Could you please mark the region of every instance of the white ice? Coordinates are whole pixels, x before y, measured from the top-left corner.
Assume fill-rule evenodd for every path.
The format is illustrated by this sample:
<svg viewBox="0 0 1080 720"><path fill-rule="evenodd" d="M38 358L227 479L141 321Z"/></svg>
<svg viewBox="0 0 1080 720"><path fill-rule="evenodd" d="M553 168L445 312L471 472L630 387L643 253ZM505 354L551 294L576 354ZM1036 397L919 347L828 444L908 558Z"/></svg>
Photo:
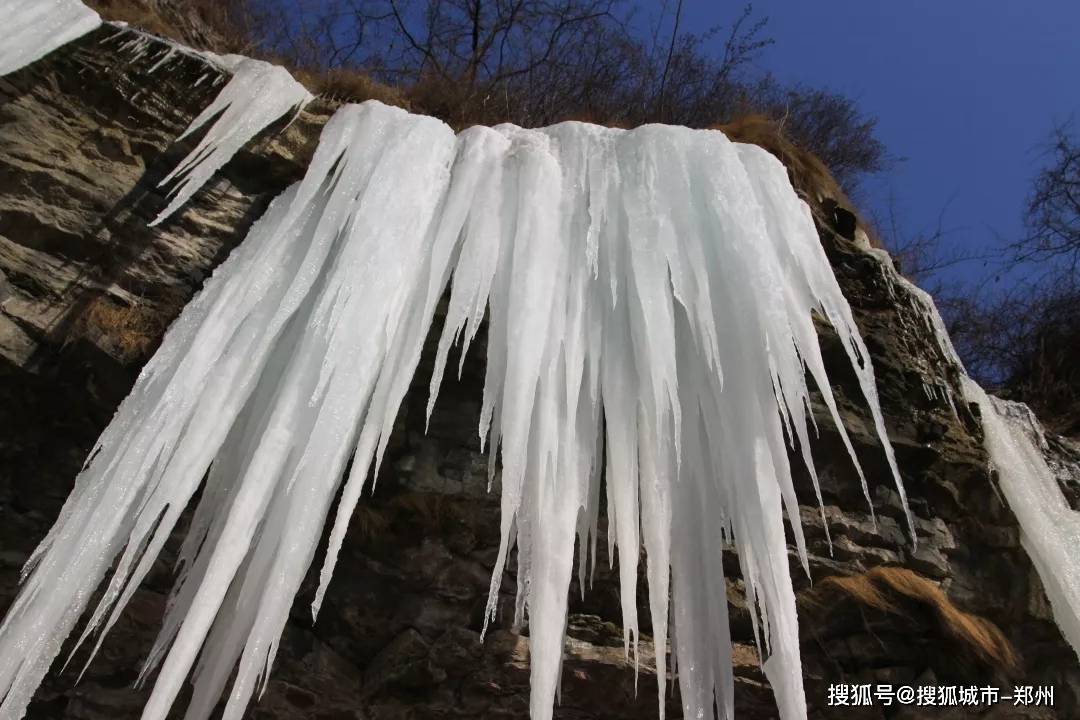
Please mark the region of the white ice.
<svg viewBox="0 0 1080 720"><path fill-rule="evenodd" d="M235 54L220 54L205 50L196 49L174 41L148 33L121 21L107 21L108 25L118 30L115 33L103 39L102 44L113 44L129 63L152 57L154 64L146 71L149 75L180 57L186 57L200 60L211 65L210 73L233 73L240 64L250 58Z"/></svg>
<svg viewBox="0 0 1080 720"><path fill-rule="evenodd" d="M3 23L3 38L0 42L0 76L13 72L43 57L59 47L92 31L101 25L101 18L79 0L0 0L0 19Z"/></svg>
<svg viewBox="0 0 1080 720"><path fill-rule="evenodd" d="M220 69L233 73L232 77L209 106L200 113L177 139L181 140L207 125L212 123L198 144L160 184L164 186L175 182L168 205L149 225L156 226L179 209L221 168L245 145L265 129L289 113L297 113L314 98L285 68L262 61L230 55L211 55L208 59ZM167 54L159 64L172 55Z"/></svg>
<svg viewBox="0 0 1080 720"><path fill-rule="evenodd" d="M992 397L968 376L948 334L945 324L931 296L897 273L885 251L872 251L883 264L885 280L903 288L908 302L922 325L922 331L933 338L943 360L957 371L963 400L979 407L984 436L984 445L1004 496L1020 527L1022 544L1032 561L1049 599L1055 620L1065 638L1080 658L1080 551L1080 513L1070 507L1047 460L1047 443L1041 426L1027 405ZM947 379L938 376L933 387L942 387L955 413L951 387Z"/></svg>
<svg viewBox="0 0 1080 720"><path fill-rule="evenodd" d="M1048 465L1043 450L1046 445L1041 426L1026 405L999 399L988 395L973 381L964 377L964 392L968 401L978 405L982 419L986 447L1003 493L1021 528L1021 541L1043 583L1056 623L1080 659L1080 513L1070 507L1055 476Z"/></svg>
<svg viewBox="0 0 1080 720"><path fill-rule="evenodd" d="M870 360L816 233L809 210L796 196L779 161L755 146L732 143L720 132L651 125L627 131L571 122L533 131L506 125L454 133L439 121L370 102L340 109L327 125L306 177L278 199L177 320L98 443L53 529L27 564L25 586L0 629L0 720L18 718L100 582L109 580L81 640L108 630L150 568L186 505L206 478L181 554L181 572L143 676L160 667L143 718L164 719L189 674L196 686L187 719L206 718L236 671L223 717L237 719L265 685L287 615L338 496L313 614L318 612L355 506L377 469L440 301L450 289L429 398L434 405L451 346L470 343L487 316L486 374L479 431L500 470L501 546L492 578L491 617L511 548L518 550L516 615L530 624L533 719L551 719L562 658L568 596L576 556L583 582L595 557L601 492L607 492L608 539L618 556L627 653L638 650L637 586L639 548L644 545L663 715L669 637L686 717L731 717L734 691L721 546L736 546L768 677L783 719L805 718L795 602L787 561L786 511L804 567L807 563L788 453L794 446L813 477L808 374L843 434L811 316L816 310L837 329L865 396L897 483L899 479L881 417Z"/></svg>

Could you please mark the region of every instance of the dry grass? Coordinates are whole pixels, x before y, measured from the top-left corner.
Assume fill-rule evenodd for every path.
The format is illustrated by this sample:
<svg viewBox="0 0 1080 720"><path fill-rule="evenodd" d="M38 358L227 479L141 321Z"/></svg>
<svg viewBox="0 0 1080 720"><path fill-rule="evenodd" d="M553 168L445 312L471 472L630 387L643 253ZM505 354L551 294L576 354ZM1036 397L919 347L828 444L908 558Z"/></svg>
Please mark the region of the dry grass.
<svg viewBox="0 0 1080 720"><path fill-rule="evenodd" d="M152 34L203 49L224 53L232 52L243 53L253 50L253 43L244 28L237 23L235 18L243 14L242 0L185 0L171 3L142 0L86 0L88 5L98 12L104 19L124 22Z"/></svg>
<svg viewBox="0 0 1080 720"><path fill-rule="evenodd" d="M95 343L127 365L146 359L157 345L165 331L173 314L166 309L142 303L130 305L125 305L105 295L94 300L80 317L77 334Z"/></svg>
<svg viewBox="0 0 1080 720"><path fill-rule="evenodd" d="M359 71L338 69L319 72L293 69L291 74L312 93L333 101L357 103L372 99L391 105L412 110L412 104L407 96L401 90L378 82Z"/></svg>
<svg viewBox="0 0 1080 720"><path fill-rule="evenodd" d="M712 126L712 129L720 130L733 141L758 145L780 159L788 170L793 186L816 204L820 204L824 199L832 199L848 208L852 204L823 162L811 153L800 148L787 138L781 125L766 116L759 114L749 114L735 119L730 122Z"/></svg>
<svg viewBox="0 0 1080 720"><path fill-rule="evenodd" d="M844 192L827 166L813 153L800 147L787 136L781 124L762 114L748 114L723 124L713 125L710 129L720 130L733 141L758 145L778 158L788 170L789 178L796 191L807 201L817 218L825 225L835 227L833 216L834 208L839 207L853 214L858 229L863 231L870 246L884 248L879 234L870 223L865 222L854 210L854 205Z"/></svg>
<svg viewBox="0 0 1080 720"><path fill-rule="evenodd" d="M807 596L806 601L819 609L835 607L837 600L847 598L862 606L889 614L913 618L919 610L927 612L934 618L941 633L987 666L1010 673L1017 670L1017 656L1009 641L995 624L984 618L965 612L952 603L936 584L915 572L901 567L878 567L860 575L827 577Z"/></svg>
<svg viewBox="0 0 1080 720"><path fill-rule="evenodd" d="M174 30L161 14L154 8L137 0L85 0L87 5L99 13L104 19L109 20L123 22L158 36L171 37Z"/></svg>
<svg viewBox="0 0 1080 720"><path fill-rule="evenodd" d="M350 522L349 531L360 543L367 545L379 538L383 537L387 529L391 525L391 520L383 511L368 504L360 503L355 510Z"/></svg>
<svg viewBox="0 0 1080 720"><path fill-rule="evenodd" d="M443 531L461 519L463 514L459 501L439 493L412 491L397 496L390 501L389 508L396 516L413 520L426 529L433 531Z"/></svg>

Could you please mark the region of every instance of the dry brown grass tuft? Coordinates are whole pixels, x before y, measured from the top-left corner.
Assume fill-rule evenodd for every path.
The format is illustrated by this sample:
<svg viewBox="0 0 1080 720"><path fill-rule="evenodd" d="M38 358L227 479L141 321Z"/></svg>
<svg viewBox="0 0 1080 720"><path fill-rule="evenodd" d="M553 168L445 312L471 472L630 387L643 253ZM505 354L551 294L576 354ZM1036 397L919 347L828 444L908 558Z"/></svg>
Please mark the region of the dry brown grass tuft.
<svg viewBox="0 0 1080 720"><path fill-rule="evenodd" d="M143 304L125 305L105 295L94 300L80 316L78 334L95 343L126 364L134 363L146 358L156 346L167 328L172 314L159 307Z"/></svg>
<svg viewBox="0 0 1080 720"><path fill-rule="evenodd" d="M965 612L956 606L935 583L913 571L898 567L879 567L858 575L828 577L821 581L814 590L807 594L807 601L820 609L835 605L837 599L848 598L861 606L871 608L888 614L913 617L915 609L927 611L936 619L940 631L959 646L968 650L985 665L1011 673L1016 671L1018 660L1012 645L997 626L987 619Z"/></svg>
<svg viewBox="0 0 1080 720"><path fill-rule="evenodd" d="M412 105L406 95L399 89L377 82L362 72L356 70L340 69L318 72L292 69L292 75L312 93L334 101L356 103L368 100L377 100L385 104L410 109Z"/></svg>
<svg viewBox="0 0 1080 720"><path fill-rule="evenodd" d="M86 4L99 13L103 19L124 22L150 33L164 37L172 37L173 29L163 16L154 8L145 3L138 0L86 0Z"/></svg>
<svg viewBox="0 0 1080 720"><path fill-rule="evenodd" d="M431 530L441 530L455 521L459 513L456 501L438 493L413 491L401 494L390 501L389 507L395 514L413 519L422 526Z"/></svg>
<svg viewBox="0 0 1080 720"><path fill-rule="evenodd" d="M816 204L820 205L824 199L831 199L847 207L852 205L824 163L813 154L797 146L785 134L781 125L765 115L749 114L723 124L714 125L710 129L720 130L733 141L758 145L780 159L788 170L793 186Z"/></svg>
<svg viewBox="0 0 1080 720"><path fill-rule="evenodd" d="M845 234L836 218L837 207L853 216L855 228L864 232L868 243L873 247L884 248L880 236L869 223L864 222L855 211L852 203L827 166L813 153L800 147L787 136L781 123L761 114L747 114L726 123L714 125L709 128L721 131L733 141L758 145L778 158L788 170L789 178L794 188L807 202L820 222L835 229L841 234Z"/></svg>
<svg viewBox="0 0 1080 720"><path fill-rule="evenodd" d="M364 544L369 544L383 536L392 521L383 510L361 502L355 510L350 522L349 531L352 536Z"/></svg>

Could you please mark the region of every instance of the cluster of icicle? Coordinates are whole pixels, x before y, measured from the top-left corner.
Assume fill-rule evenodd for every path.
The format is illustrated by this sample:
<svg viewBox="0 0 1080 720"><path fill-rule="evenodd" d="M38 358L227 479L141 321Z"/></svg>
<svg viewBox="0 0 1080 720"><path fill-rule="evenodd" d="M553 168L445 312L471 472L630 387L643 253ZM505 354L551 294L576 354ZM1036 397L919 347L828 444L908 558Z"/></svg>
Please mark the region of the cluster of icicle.
<svg viewBox="0 0 1080 720"><path fill-rule="evenodd" d="M63 45L92 31L101 25L101 18L79 0L0 0L0 20L3 24L4 39L0 44L0 76L8 74L44 56Z"/></svg>
<svg viewBox="0 0 1080 720"><path fill-rule="evenodd" d="M282 194L176 321L99 441L52 531L27 563L24 587L0 629L0 719L18 718L111 566L106 589L79 640L101 640L150 568L186 505L206 478L180 557L181 568L161 632L141 675L159 670L143 718L164 718L192 670L195 689L187 718L206 718L237 667L224 718L238 718L266 681L289 610L338 496L313 614L319 609L353 510L379 464L441 298L451 288L429 399L434 404L451 345L462 341L462 359L486 314L489 325L480 435L501 463L501 540L488 609L493 615L509 551L518 550L517 616L529 621L533 719L550 718L558 684L574 555L583 582L595 559L601 488L605 487L610 553L617 548L626 646L638 646L637 585L639 548L644 544L662 715L668 642L687 717L732 716L733 686L722 546L736 546L768 675L784 719L805 716L794 596L789 575L783 515L786 510L804 568L807 562L787 449L795 445L812 476L807 376L812 377L843 434L814 329L812 311L820 312L839 331L895 475L867 354L804 204L796 197L781 163L759 147L732 143L722 133L654 125L626 131L570 122L539 130L474 127L457 135L437 120L372 102L343 107L329 122L305 178Z"/></svg>
<svg viewBox="0 0 1080 720"><path fill-rule="evenodd" d="M263 61L232 54L222 55L206 51L193 50L182 45L158 38L118 23L119 31L103 41L116 44L118 51L127 55L130 61L148 58L153 62L146 74L152 74L180 57L196 57L211 66L192 86L199 86L216 70L231 77L211 104L202 111L176 140L178 142L210 125L194 149L159 184L163 186L172 185L169 203L149 225L157 226L185 204L243 147L268 127L288 115L296 116L314 97L303 85L296 81L286 69Z"/></svg>
<svg viewBox="0 0 1080 720"><path fill-rule="evenodd" d="M162 186L175 183L169 204L149 225L156 226L169 217L188 201L235 153L266 128L288 114L295 114L313 99L312 95L283 68L262 61L244 58L231 67L232 77L212 103L197 116L177 140L182 140L212 121L212 125L189 155L161 181Z"/></svg>
<svg viewBox="0 0 1080 720"><path fill-rule="evenodd" d="M210 68L194 85L200 84L216 71L229 75L230 79L211 104L200 113L177 139L181 140L210 125L196 146L160 184L171 185L169 203L150 225L158 225L178 210L245 145L267 128L287 115L297 113L314 98L285 68L238 55L224 55L196 50L146 34L123 23L111 23L119 31L103 40L116 43L119 51L133 61L153 56L153 64L146 73L152 74L181 56L196 57L209 64ZM18 70L101 25L101 18L79 0L0 0L0 18L4 22L6 38L0 44L0 76Z"/></svg>

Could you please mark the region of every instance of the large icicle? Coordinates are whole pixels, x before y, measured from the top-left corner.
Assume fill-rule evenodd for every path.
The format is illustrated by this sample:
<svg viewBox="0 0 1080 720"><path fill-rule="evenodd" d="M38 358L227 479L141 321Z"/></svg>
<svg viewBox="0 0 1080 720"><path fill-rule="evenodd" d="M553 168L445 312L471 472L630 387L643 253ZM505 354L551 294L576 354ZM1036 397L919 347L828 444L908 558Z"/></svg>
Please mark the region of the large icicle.
<svg viewBox="0 0 1080 720"><path fill-rule="evenodd" d="M102 24L99 15L78 0L0 0L0 18L3 22L4 39L0 43L0 76L13 72L41 58L65 44L94 30Z"/></svg>
<svg viewBox="0 0 1080 720"><path fill-rule="evenodd" d="M356 502L381 461L391 427L417 366L439 301L453 280L430 388L434 404L451 345L473 341L486 310L489 326L480 435L501 458L501 541L488 609L493 615L510 548L518 549L517 620L530 622L533 719L550 719L557 691L576 543L580 577L595 554L602 468L606 468L608 536L618 555L627 654L639 645L636 591L639 548L644 545L663 711L668 624L686 717L732 717L733 686L721 546L734 543L782 718L805 717L794 595L787 562L786 511L806 565L788 451L797 442L810 470L807 373L814 379L843 433L811 319L815 310L831 320L845 343L895 474L867 354L803 203L796 198L781 163L759 148L734 144L719 132L655 126L623 131L571 122L540 130L476 127L455 136L443 123L371 102L341 109L327 125L306 178L279 198L176 322L102 437L52 531L28 563L25 587L0 629L0 720L17 719L111 564L116 567L81 639L110 628L148 570L205 475L205 485L181 553L181 573L142 677L161 667L143 718L165 718L188 674L196 685L187 720L206 718L237 668L224 718L237 718L264 684L294 595L311 562L333 499L341 491L313 611L317 614Z"/></svg>
<svg viewBox="0 0 1080 720"><path fill-rule="evenodd" d="M195 149L161 182L163 186L175 181L169 204L150 224L154 226L165 220L185 203L247 143L266 128L287 114L299 112L314 97L285 68L262 61L231 56L210 55L208 59L214 64L233 73L232 77L211 104L200 113L178 139L182 139L213 122Z"/></svg>

